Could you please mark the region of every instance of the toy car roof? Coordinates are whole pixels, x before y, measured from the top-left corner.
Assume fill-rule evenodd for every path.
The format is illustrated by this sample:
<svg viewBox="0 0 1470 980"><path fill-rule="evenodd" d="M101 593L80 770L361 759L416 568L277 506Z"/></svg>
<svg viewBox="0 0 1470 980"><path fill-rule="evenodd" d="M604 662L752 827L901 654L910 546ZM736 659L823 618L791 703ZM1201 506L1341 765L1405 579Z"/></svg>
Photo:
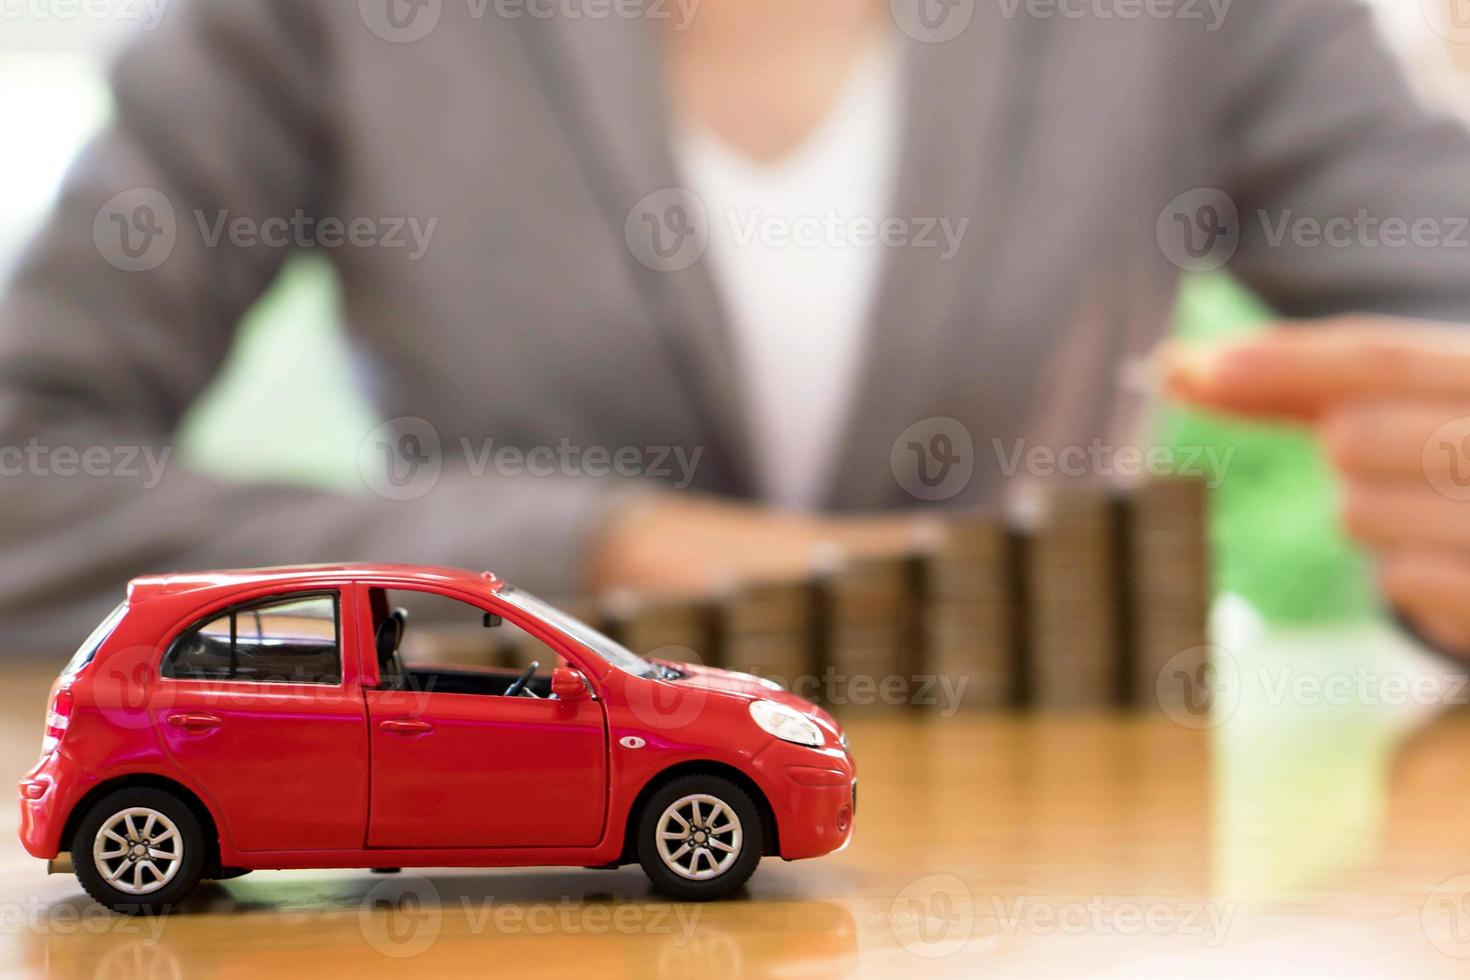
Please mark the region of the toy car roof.
<svg viewBox="0 0 1470 980"><path fill-rule="evenodd" d="M155 597L172 596L205 590L223 590L273 584L288 587L304 585L376 580L431 583L473 591L499 591L506 583L491 572L475 572L457 568L388 563L336 563L152 574L134 578L128 585L129 603L142 602Z"/></svg>

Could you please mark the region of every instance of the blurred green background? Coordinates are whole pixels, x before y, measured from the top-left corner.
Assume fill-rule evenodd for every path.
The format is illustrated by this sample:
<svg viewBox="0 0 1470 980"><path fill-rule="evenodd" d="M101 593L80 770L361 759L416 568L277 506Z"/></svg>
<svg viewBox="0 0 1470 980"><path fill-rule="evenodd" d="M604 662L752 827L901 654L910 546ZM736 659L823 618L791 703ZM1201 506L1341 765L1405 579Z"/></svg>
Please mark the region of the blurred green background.
<svg viewBox="0 0 1470 980"><path fill-rule="evenodd" d="M182 435L181 452L197 466L222 475L286 480L349 490L358 487L357 448L363 435L380 421L353 381L333 273L326 261L311 257L294 259L269 294L250 315L224 373L191 414ZM1165 410L1158 438L1165 446L1234 448L1226 478L1212 500L1217 589L1243 596L1272 623L1301 623L1362 616L1374 607L1365 563L1337 531L1332 479L1312 439L1304 432L1224 421L1193 412ZM1180 335L1196 338L1222 337L1263 328L1270 312L1225 275L1188 278L1182 291L1177 317Z"/></svg>

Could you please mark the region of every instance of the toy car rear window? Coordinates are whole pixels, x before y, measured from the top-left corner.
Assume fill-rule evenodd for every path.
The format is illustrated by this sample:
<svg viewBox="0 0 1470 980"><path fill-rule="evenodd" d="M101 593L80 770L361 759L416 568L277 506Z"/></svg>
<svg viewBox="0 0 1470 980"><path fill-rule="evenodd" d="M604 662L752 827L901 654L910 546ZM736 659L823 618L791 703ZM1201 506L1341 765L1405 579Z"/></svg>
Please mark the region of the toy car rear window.
<svg viewBox="0 0 1470 980"><path fill-rule="evenodd" d="M173 643L160 670L163 677L182 680L336 685L341 683L340 625L337 593L328 591L282 595L224 610L186 631Z"/></svg>
<svg viewBox="0 0 1470 980"><path fill-rule="evenodd" d="M63 676L74 675L91 662L99 648L111 634L127 611L127 605L125 601L116 606L99 624L79 647L62 671Z"/></svg>

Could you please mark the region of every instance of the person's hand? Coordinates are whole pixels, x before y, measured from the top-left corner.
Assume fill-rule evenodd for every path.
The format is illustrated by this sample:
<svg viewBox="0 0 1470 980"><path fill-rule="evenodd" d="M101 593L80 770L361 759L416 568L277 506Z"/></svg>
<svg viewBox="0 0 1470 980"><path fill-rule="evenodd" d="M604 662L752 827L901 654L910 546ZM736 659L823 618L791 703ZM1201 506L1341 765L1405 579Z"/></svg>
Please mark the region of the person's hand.
<svg viewBox="0 0 1470 980"><path fill-rule="evenodd" d="M671 597L699 595L743 582L795 582L809 577L818 565L833 558L891 556L907 554L938 534L932 519L916 516L831 517L788 513L770 508L689 494L666 494L640 501L613 515L593 549L589 574L592 591L628 590L641 595Z"/></svg>
<svg viewBox="0 0 1470 980"><path fill-rule="evenodd" d="M1201 345L1169 344L1160 354L1167 389L1174 397L1200 407L1250 416L1296 420L1315 427L1344 485L1342 515L1349 533L1379 557L1381 587L1387 600L1430 640L1470 659L1470 328L1374 319L1350 319L1296 327L1225 344Z"/></svg>

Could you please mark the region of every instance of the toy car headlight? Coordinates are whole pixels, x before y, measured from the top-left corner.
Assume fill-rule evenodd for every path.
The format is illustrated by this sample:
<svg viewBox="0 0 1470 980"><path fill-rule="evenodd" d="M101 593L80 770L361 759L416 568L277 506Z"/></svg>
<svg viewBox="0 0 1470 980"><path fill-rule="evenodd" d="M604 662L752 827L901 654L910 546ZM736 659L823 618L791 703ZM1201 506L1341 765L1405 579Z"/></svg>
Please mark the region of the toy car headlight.
<svg viewBox="0 0 1470 980"><path fill-rule="evenodd" d="M781 740L812 747L820 747L823 743L822 732L816 724L794 709L772 701L760 700L752 703L749 709L752 718L763 730Z"/></svg>

